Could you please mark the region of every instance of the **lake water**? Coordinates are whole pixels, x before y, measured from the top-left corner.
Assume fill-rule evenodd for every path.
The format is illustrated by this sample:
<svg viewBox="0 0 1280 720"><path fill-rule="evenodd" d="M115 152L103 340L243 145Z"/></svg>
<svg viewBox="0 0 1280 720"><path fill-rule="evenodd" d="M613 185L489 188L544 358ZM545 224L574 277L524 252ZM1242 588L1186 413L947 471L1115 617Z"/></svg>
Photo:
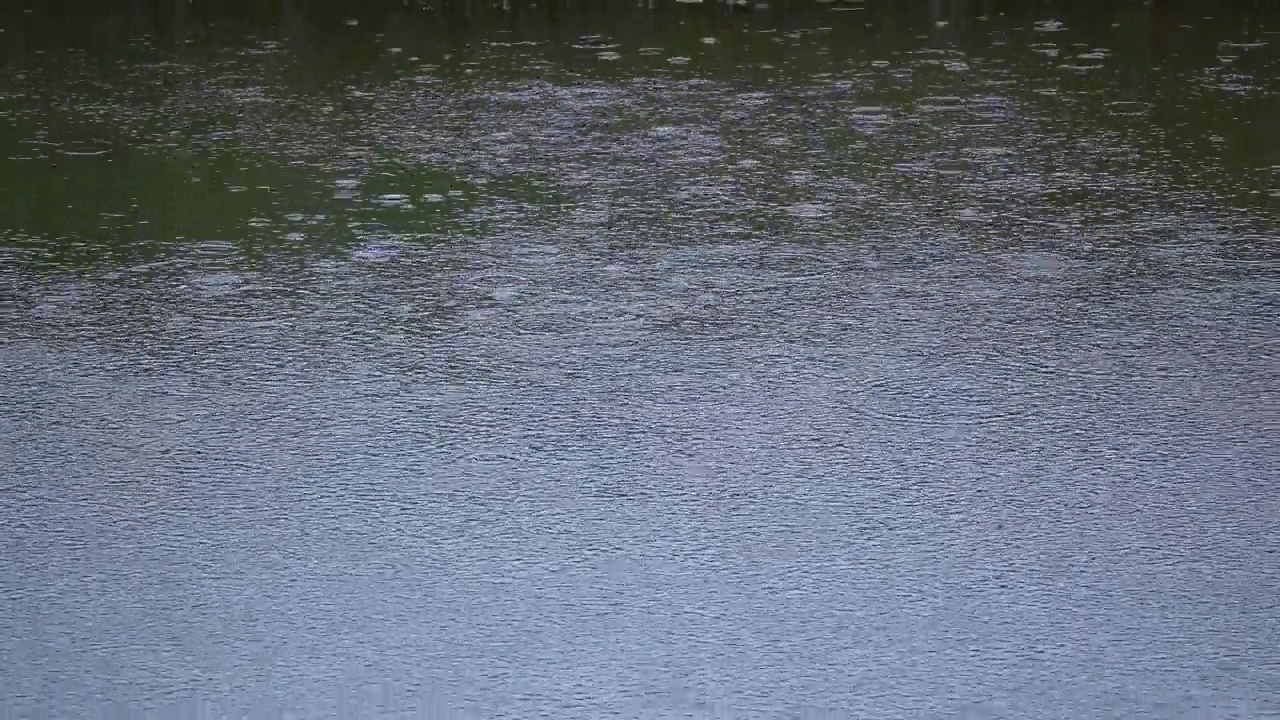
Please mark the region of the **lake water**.
<svg viewBox="0 0 1280 720"><path fill-rule="evenodd" d="M602 2L168 2L7 4L0 18L0 718L50 718L1255 718L1280 717L1280 327L1280 11L1269 3L1115 2Z"/></svg>

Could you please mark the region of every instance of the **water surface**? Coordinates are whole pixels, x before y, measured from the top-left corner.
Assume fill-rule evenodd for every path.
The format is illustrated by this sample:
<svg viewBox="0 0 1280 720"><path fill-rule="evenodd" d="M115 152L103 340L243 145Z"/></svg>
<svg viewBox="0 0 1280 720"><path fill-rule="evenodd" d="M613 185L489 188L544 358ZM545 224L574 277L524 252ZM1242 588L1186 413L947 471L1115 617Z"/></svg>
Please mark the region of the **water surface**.
<svg viewBox="0 0 1280 720"><path fill-rule="evenodd" d="M1280 15L1263 4L953 2L478 4L196 2L19 6L0 13L0 459L0 717L917 718L1280 718L1280 504L1277 500L1277 212L1280 208Z"/></svg>

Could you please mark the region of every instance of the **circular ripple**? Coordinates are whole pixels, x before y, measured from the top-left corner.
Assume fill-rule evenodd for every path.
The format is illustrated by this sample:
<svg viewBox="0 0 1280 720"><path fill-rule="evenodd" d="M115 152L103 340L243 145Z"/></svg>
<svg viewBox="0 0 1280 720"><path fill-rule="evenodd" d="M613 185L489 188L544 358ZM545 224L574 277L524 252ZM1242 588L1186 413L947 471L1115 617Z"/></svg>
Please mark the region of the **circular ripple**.
<svg viewBox="0 0 1280 720"><path fill-rule="evenodd" d="M259 278L235 273L217 273L197 276L184 285L176 289L175 306L178 315L185 318L187 323L210 329L232 331L238 328L275 326L284 323L292 316L290 302L298 294L290 287L262 283Z"/></svg>
<svg viewBox="0 0 1280 720"><path fill-rule="evenodd" d="M948 365L928 366L923 364L904 368L894 373L865 379L856 386L857 398L853 405L867 416L895 423L935 426L963 426L1002 423L1029 417L1042 403L1047 390L1035 378L1012 368L996 367L972 367Z"/></svg>

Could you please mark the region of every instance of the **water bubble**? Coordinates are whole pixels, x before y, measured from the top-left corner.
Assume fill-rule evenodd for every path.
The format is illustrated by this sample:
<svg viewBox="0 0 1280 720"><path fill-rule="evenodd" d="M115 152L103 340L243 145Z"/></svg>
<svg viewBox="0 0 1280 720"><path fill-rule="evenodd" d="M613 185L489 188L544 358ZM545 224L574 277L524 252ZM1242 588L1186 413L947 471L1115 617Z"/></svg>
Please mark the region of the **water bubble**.
<svg viewBox="0 0 1280 720"><path fill-rule="evenodd" d="M351 251L351 259L356 260L375 262L385 262L398 256L400 252L398 248L393 245L373 243L360 246Z"/></svg>
<svg viewBox="0 0 1280 720"><path fill-rule="evenodd" d="M829 213L826 205L819 202L812 202L808 203L800 203L789 206L785 209L792 215L799 218L812 219L816 219L826 217Z"/></svg>
<svg viewBox="0 0 1280 720"><path fill-rule="evenodd" d="M612 41L601 35L592 34L590 35L584 35L579 37L573 47L577 49L587 49L606 50L619 47L619 43Z"/></svg>
<svg viewBox="0 0 1280 720"><path fill-rule="evenodd" d="M82 143L72 142L65 146L58 149L59 154L71 157L95 157L107 155L111 152L111 148L102 143Z"/></svg>
<svg viewBox="0 0 1280 720"><path fill-rule="evenodd" d="M1107 104L1107 108L1112 114L1125 116L1142 115L1146 111L1147 105L1144 103L1133 101L1115 101Z"/></svg>
<svg viewBox="0 0 1280 720"><path fill-rule="evenodd" d="M918 99L916 106L918 110L929 112L957 112L965 109L965 102L962 98L954 96L929 96Z"/></svg>
<svg viewBox="0 0 1280 720"><path fill-rule="evenodd" d="M231 271L210 273L196 276L191 279L188 286L198 297L221 297L235 293L241 289L242 279L238 273Z"/></svg>

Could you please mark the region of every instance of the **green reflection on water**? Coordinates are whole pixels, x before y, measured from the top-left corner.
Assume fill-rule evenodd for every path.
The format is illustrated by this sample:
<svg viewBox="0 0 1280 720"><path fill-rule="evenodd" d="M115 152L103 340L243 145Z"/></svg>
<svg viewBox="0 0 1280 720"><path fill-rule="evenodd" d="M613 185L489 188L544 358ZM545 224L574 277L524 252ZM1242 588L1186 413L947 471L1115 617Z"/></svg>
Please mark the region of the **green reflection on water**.
<svg viewBox="0 0 1280 720"><path fill-rule="evenodd" d="M227 239L253 252L330 252L347 250L369 228L419 237L478 233L485 206L510 200L554 214L572 202L527 161L506 172L478 172L445 158L413 153L415 135L466 126L468 113L489 112L483 102L458 110L456 97L544 82L559 85L705 79L740 92L767 92L806 153L817 147L838 157L836 172L907 191L920 181L903 168L903 147L979 149L985 120L944 106L999 93L1032 114L1043 147L1012 144L1014 153L1040 153L1048 176L1063 146L1123 147L1093 156L1098 177L1148 172L1172 199L1273 213L1280 162L1280 10L1266 3L1218 3L1210 14L1200 3L944 1L680 3L663 0L628 2L342 2L157 0L153 2L76 2L8 9L0 16L4 76L0 86L0 222L6 247L36 249L57 263L147 259L192 239ZM916 124L891 144L870 142L805 93L844 82L863 112L906 117ZM720 141L728 159L762 157L778 173L804 169L804 154L767 145L778 138L734 129L732 119L719 118ZM581 129L584 144L647 129L655 118L605 108ZM1046 205L1107 209L1108 200L1086 186L1045 192ZM723 111L723 104L686 94L671 114L704 117ZM780 185L759 192L780 201L796 193ZM963 178L966 164L937 169ZM455 114L436 119L433 102ZM427 121L404 116L413 104Z"/></svg>

